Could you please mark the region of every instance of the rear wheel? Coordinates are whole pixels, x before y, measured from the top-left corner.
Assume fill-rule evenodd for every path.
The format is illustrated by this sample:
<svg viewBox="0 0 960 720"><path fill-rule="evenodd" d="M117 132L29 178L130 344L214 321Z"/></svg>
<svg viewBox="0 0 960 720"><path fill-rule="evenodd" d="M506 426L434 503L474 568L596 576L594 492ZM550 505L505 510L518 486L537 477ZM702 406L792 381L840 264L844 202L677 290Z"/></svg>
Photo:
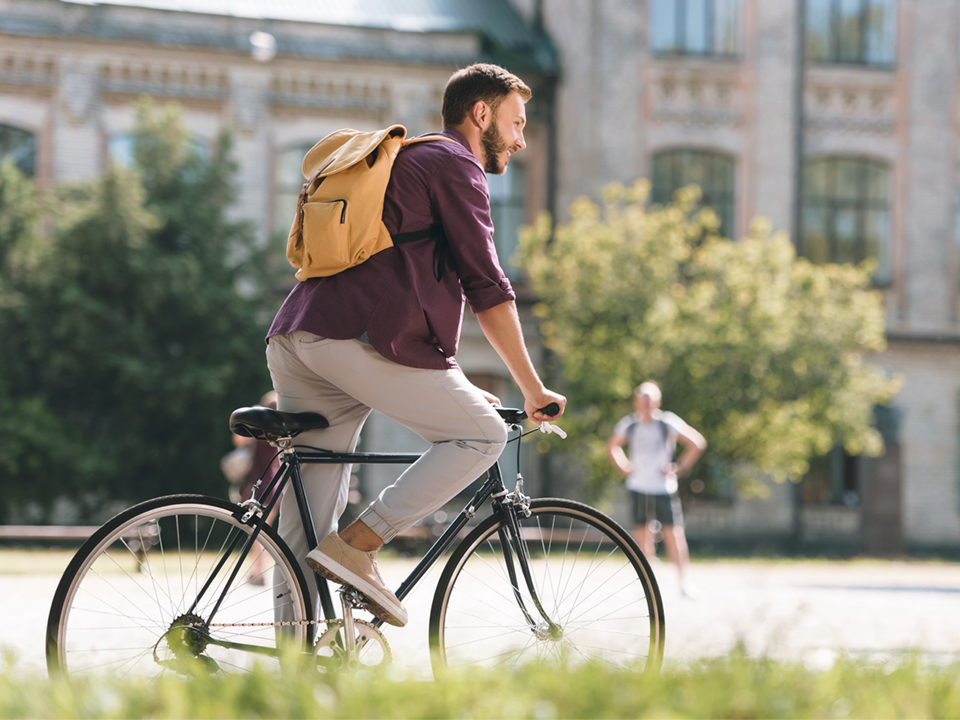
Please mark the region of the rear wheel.
<svg viewBox="0 0 960 720"><path fill-rule="evenodd" d="M661 666L664 637L663 605L655 578L636 542L615 521L587 505L562 499L532 500L530 517L518 516L522 544L545 617L537 610L514 551L505 556L502 538L506 536L505 522L497 513L483 522L455 549L439 581L431 612L430 639L434 667L509 666L530 661L573 665L591 663L646 672L657 672ZM515 567L516 585L511 581L510 566Z"/></svg>
<svg viewBox="0 0 960 720"><path fill-rule="evenodd" d="M293 651L302 651L312 635L310 604L303 576L288 547L271 528L265 526L211 621L210 615L253 528L252 521L240 522L244 510L227 501L195 495L178 495L151 500L124 511L99 529L78 551L63 576L54 597L47 625L47 662L49 674L139 676L247 671L257 665L277 665L280 653L278 643ZM286 607L295 624L279 628L274 623L275 604ZM256 556L262 554L266 561L253 570Z"/></svg>

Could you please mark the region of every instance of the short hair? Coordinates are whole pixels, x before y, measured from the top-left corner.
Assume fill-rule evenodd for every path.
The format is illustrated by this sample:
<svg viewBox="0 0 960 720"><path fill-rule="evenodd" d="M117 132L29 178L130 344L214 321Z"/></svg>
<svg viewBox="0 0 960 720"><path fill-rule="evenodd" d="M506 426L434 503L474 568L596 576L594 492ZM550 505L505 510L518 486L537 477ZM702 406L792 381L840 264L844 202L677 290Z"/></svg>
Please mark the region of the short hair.
<svg viewBox="0 0 960 720"><path fill-rule="evenodd" d="M532 91L523 81L503 68L492 64L476 63L454 73L449 79L444 90L441 110L444 127L452 127L464 121L477 101L484 101L495 113L502 102L511 92L517 92L526 103L532 96Z"/></svg>
<svg viewBox="0 0 960 720"><path fill-rule="evenodd" d="M650 396L652 400L658 400L662 399L662 393L657 383L653 381L645 381L636 388L634 394L635 397L646 394Z"/></svg>

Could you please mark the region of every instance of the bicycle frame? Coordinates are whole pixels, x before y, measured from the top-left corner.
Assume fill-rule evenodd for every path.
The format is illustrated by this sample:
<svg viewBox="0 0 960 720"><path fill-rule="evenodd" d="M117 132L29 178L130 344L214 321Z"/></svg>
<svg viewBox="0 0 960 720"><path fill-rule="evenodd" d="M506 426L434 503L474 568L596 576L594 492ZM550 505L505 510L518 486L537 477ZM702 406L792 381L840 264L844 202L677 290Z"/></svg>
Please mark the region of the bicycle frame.
<svg viewBox="0 0 960 720"><path fill-rule="evenodd" d="M518 480L517 488L512 494L505 488L498 461L488 470L486 479L468 503L430 548L395 592L399 600L405 598L434 564L455 541L462 530L488 500L492 500L492 511L505 519L505 526L499 534L515 599L531 630L539 625L527 607L521 594L517 563L534 606L552 634L560 630L543 608L534 584L517 517L517 512L529 514L529 499L521 493L522 480ZM265 507L252 498L241 502L239 507L247 509L242 519L247 520L259 513L254 529L245 544L206 622L211 622L231 587L245 559L287 483L292 484L308 545L314 547L319 543L305 491L301 468L305 464L411 464L420 458L420 454L356 453L333 452L289 444L281 449L281 465L267 485L264 494L272 494L270 501ZM328 583L323 577L315 573L324 619L331 621L337 618ZM192 612L236 549L242 537L239 533L226 551L194 602ZM236 649L245 649L262 654L275 654L274 650L234 643L228 643L209 638L212 642ZM379 628L384 622L374 618L373 624ZM313 641L313 625L308 633L308 640ZM522 432L510 442L522 440Z"/></svg>

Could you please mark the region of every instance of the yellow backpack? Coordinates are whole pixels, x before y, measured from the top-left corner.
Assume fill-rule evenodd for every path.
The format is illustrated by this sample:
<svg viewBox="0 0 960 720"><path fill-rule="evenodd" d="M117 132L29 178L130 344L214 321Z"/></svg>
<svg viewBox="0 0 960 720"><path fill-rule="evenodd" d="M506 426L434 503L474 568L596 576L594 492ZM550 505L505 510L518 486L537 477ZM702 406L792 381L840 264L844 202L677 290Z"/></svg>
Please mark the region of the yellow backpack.
<svg viewBox="0 0 960 720"><path fill-rule="evenodd" d="M457 142L451 138L437 135L405 140L406 129L400 124L372 132L360 132L350 129L336 131L318 142L305 156L302 167L305 183L299 197L297 211L288 239L286 255L292 266L297 268L297 280L333 275L363 262L373 255L396 244L442 235L442 227L437 225L422 231L391 236L382 221L384 197L394 162L401 148L416 142L440 140Z"/></svg>

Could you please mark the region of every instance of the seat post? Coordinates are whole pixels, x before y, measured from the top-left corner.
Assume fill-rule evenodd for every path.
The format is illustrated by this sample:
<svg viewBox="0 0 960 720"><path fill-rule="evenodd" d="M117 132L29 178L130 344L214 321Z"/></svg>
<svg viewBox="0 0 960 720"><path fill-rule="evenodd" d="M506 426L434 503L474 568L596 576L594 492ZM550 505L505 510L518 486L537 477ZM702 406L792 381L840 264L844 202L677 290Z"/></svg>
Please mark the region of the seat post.
<svg viewBox="0 0 960 720"><path fill-rule="evenodd" d="M308 546L312 549L319 544L314 523L305 491L301 471L301 462L298 453L294 450L285 455L286 461L290 466L291 475L290 480L294 490ZM324 617L329 620L337 618L327 581L317 573L314 573Z"/></svg>

